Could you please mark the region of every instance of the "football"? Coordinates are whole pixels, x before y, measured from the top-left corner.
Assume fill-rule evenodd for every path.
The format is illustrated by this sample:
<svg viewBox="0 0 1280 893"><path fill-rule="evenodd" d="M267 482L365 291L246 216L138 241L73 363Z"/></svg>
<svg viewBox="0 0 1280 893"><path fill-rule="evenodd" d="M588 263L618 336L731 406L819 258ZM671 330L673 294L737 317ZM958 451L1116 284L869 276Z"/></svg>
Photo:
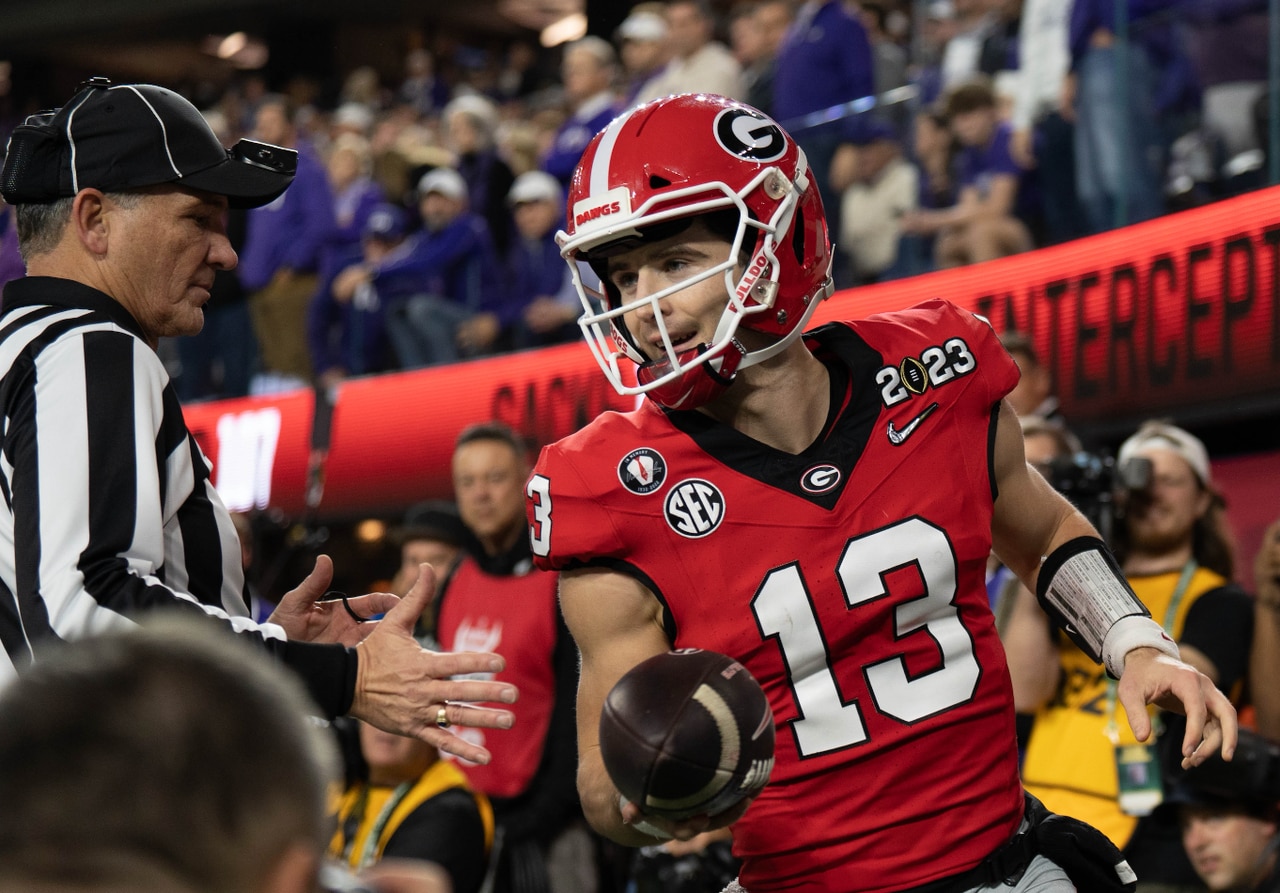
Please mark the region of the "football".
<svg viewBox="0 0 1280 893"><path fill-rule="evenodd" d="M684 649L657 655L638 664L622 677L607 695L600 718L599 742L604 765L621 794L648 815L678 821L700 814L714 815L759 792L767 782L773 765L775 735L773 716L763 689L741 663L723 654L697 649Z"/></svg>

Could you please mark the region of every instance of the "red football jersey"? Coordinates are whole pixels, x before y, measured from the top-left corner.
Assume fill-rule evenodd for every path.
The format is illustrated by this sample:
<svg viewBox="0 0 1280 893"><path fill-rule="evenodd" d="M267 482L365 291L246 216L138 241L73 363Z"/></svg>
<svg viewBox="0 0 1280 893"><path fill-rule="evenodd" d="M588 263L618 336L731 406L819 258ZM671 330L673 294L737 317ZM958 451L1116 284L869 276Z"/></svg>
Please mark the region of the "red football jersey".
<svg viewBox="0 0 1280 893"><path fill-rule="evenodd" d="M554 569L599 564L637 576L665 604L671 645L727 652L747 666L767 691L777 722L776 764L769 784L734 829L734 852L744 860L740 881L748 891L900 891L974 867L1014 833L1022 814L1010 680L984 587L994 489L991 472L995 406L1017 381L1018 369L986 322L945 302L931 301L904 312L820 328L807 339L832 372L832 410L824 435L800 456L775 451L698 412L667 412L648 402L631 414L607 413L579 432L543 450L530 483L529 513L536 563Z"/></svg>

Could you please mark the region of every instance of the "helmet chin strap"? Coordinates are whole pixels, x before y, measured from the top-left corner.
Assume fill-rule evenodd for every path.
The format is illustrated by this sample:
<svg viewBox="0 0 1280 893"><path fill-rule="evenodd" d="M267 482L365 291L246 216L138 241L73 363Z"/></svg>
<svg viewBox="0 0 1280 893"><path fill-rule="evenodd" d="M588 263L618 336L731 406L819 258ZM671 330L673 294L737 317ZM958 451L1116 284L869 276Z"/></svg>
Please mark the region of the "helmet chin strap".
<svg viewBox="0 0 1280 893"><path fill-rule="evenodd" d="M703 405L723 393L733 381L747 351L737 339L733 339L718 358L718 370L715 360L706 361L665 383L644 392L658 404L666 408L678 410L691 410ZM641 364L637 370L637 380L642 385L646 385L670 373L674 367L670 357ZM687 359L694 359L709 350L705 343L677 355L676 360L682 366Z"/></svg>

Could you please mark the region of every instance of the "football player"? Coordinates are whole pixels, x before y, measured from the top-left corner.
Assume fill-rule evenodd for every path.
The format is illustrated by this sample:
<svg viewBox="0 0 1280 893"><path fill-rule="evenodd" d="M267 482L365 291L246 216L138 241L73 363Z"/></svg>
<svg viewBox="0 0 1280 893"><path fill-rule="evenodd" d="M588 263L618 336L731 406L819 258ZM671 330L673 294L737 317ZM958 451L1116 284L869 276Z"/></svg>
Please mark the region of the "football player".
<svg viewBox="0 0 1280 893"><path fill-rule="evenodd" d="M1207 678L1187 664L1128 588L1094 528L1025 464L1018 421L1004 399L1018 379L1016 366L986 321L942 301L802 333L817 304L832 292L828 230L815 182L794 139L760 111L720 97L697 93L654 100L615 119L587 147L572 182L562 246L587 311L579 322L605 375L621 393L647 396L632 413L608 413L543 451L527 489L533 549L539 566L561 571L561 608L583 655L578 707L581 799L592 825L618 842L643 845L731 824L745 891L968 891L1010 880L1010 890L1074 890L1066 874L1024 830L1044 814L1020 789L1010 680L984 588L984 567L992 547L1095 658L1119 678L1119 697L1139 738L1150 735L1146 702L1186 711L1185 763L1196 764L1218 749L1229 758L1236 740L1235 710ZM730 654L748 667L771 697L778 740L772 780L758 797L721 814L674 823L645 815L643 803L622 803L599 757L597 729L602 701L618 678L641 660L674 647L698 647ZM1109 885L1081 889L1128 889L1127 865L1111 863ZM589 291L583 264L600 277L601 293Z"/></svg>

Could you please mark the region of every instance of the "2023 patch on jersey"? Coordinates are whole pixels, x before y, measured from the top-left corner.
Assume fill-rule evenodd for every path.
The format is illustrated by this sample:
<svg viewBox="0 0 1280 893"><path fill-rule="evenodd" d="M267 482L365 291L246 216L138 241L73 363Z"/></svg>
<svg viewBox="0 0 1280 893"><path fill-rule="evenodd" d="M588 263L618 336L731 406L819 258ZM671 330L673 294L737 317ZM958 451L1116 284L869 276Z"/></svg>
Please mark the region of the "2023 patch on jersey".
<svg viewBox="0 0 1280 893"><path fill-rule="evenodd" d="M823 327L809 343L832 371L834 414L825 436L798 457L768 448L695 412L667 413L648 402L633 413L608 413L574 435L544 449L530 482L529 512L536 562L551 569L602 562L651 582L667 609L672 645L721 651L742 661L767 691L777 724L776 766L770 783L735 828L735 850L744 860L740 882L750 891L891 891L945 877L977 864L1016 831L1022 808L1007 668L983 586L993 500L990 466L993 408L1017 381L1017 368L985 321L936 300L908 311Z"/></svg>

